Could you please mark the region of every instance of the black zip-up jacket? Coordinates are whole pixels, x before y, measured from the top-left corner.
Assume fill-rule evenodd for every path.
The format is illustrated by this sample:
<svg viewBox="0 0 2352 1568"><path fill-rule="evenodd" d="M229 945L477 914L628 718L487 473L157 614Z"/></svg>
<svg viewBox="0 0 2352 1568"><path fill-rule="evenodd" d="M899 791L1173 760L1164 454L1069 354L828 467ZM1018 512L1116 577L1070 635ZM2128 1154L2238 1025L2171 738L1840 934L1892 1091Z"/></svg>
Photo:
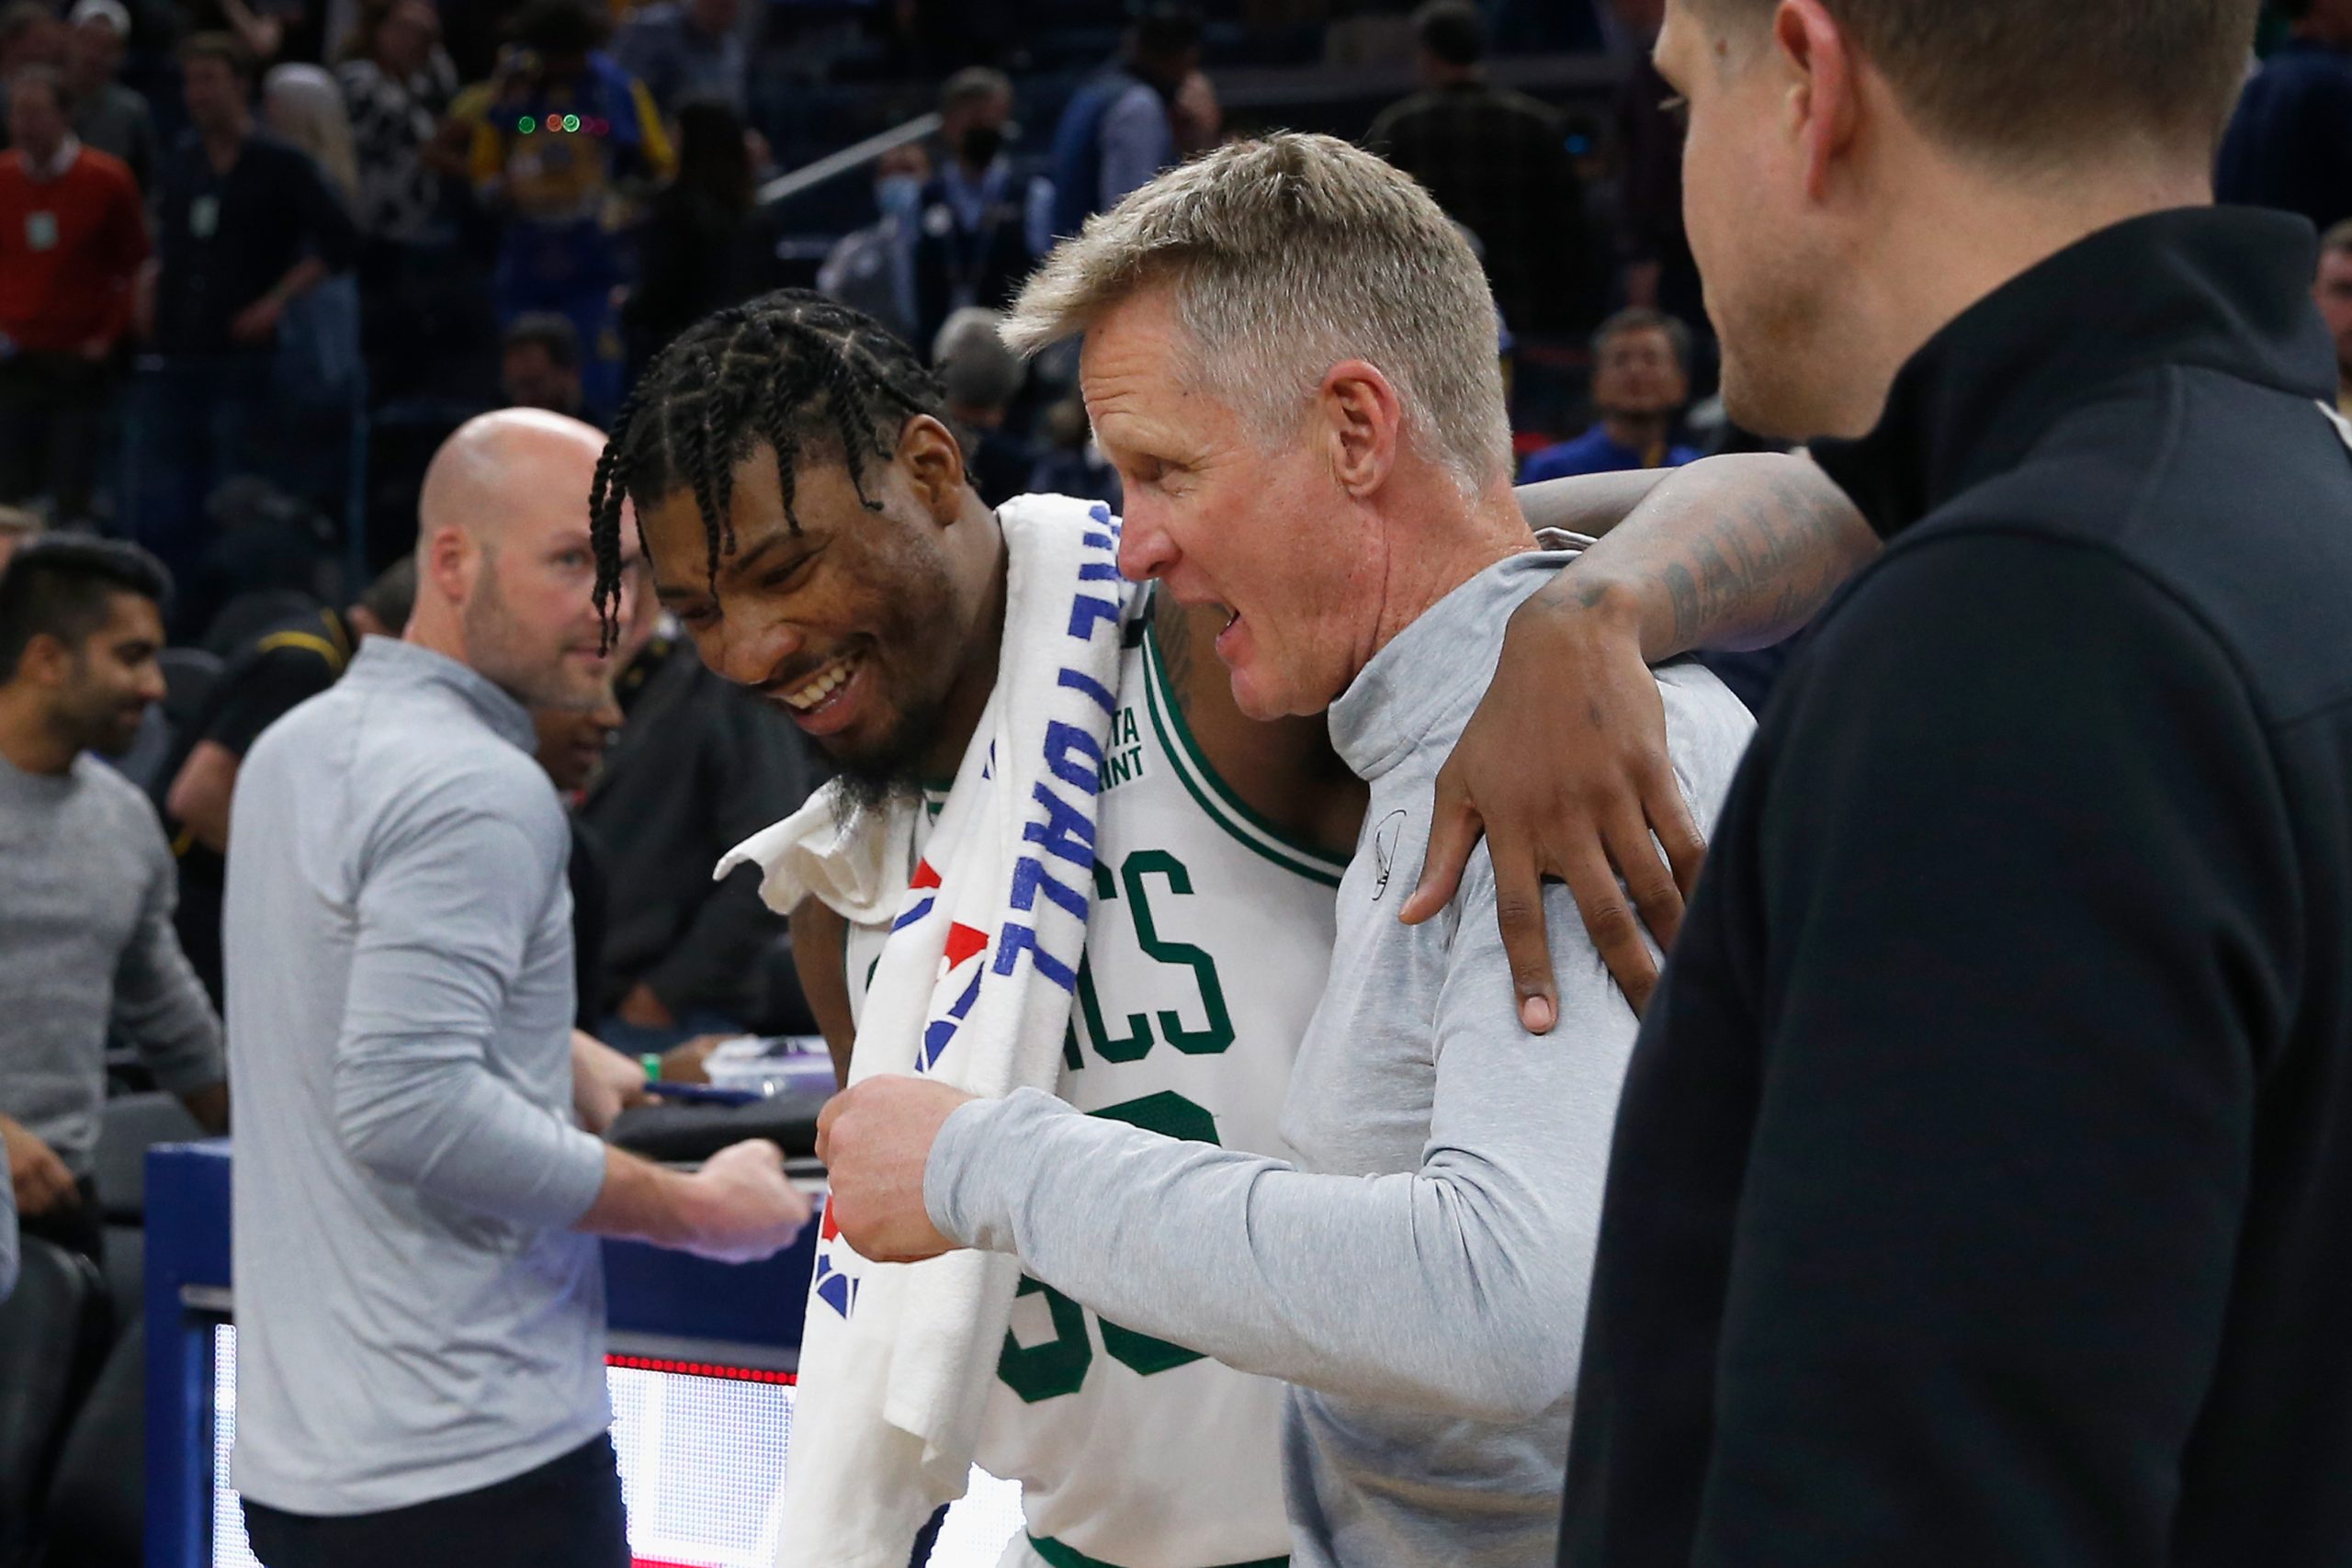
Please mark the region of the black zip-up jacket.
<svg viewBox="0 0 2352 1568"><path fill-rule="evenodd" d="M1630 1069L1612 1159L1566 1500L1561 1562L1590 1568L2343 1568L2352 1558L2352 463L2334 417L2331 346L2310 300L2313 235L2299 218L2207 209L2158 213L2098 233L2006 285L1937 335L1899 376L1878 431L1819 455L1889 542L1832 608L1765 716Z"/></svg>

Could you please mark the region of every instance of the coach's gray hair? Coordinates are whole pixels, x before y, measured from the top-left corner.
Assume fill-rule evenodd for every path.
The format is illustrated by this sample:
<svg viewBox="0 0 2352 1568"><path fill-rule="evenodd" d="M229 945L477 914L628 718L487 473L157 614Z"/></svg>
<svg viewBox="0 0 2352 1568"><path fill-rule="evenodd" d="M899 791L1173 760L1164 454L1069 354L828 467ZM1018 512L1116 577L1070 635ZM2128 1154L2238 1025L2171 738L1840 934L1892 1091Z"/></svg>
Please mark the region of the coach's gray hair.
<svg viewBox="0 0 2352 1568"><path fill-rule="evenodd" d="M1027 283L1005 326L1006 342L1025 354L1083 330L1142 290L1166 285L1193 344L1193 379L1236 409L1269 447L1293 438L1325 374L1337 363L1360 357L1380 369L1400 395L1408 438L1473 492L1509 477L1512 452L1498 359L1497 312L1480 265L1464 237L1419 185L1374 155L1329 136L1283 133L1225 146L1159 176L1059 245Z"/></svg>

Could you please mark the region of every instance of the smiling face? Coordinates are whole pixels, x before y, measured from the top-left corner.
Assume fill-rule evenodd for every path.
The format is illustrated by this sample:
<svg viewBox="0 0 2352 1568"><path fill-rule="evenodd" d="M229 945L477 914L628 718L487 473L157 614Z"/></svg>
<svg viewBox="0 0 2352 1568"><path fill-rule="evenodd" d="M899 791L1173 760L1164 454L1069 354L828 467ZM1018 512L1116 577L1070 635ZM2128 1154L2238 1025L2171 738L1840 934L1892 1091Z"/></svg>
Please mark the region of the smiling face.
<svg viewBox="0 0 2352 1568"><path fill-rule="evenodd" d="M57 682L53 696L52 721L57 730L79 746L115 757L130 750L149 707L164 697L164 683L158 659L164 638L159 610L154 602L135 593L117 592L108 596L107 620L74 650Z"/></svg>
<svg viewBox="0 0 2352 1568"><path fill-rule="evenodd" d="M1230 405L1193 387L1191 339L1166 288L1149 288L1104 313L1085 333L1080 383L1098 444L1119 471L1125 493L1120 570L1132 579L1158 578L1181 604L1217 604L1229 618L1216 645L1243 713L1259 719L1321 712L1341 693L1371 655L1385 570L1381 536L1364 527L1333 477L1328 450L1306 436L1308 407L1302 400L1300 436L1269 452Z"/></svg>
<svg viewBox="0 0 2352 1568"><path fill-rule="evenodd" d="M690 487L639 506L656 592L679 618L709 669L776 702L835 761L852 790L875 799L916 782L924 769L962 748L950 716L971 705L956 699L976 682L983 698L994 677L981 619L992 579L951 532L987 515L963 482L952 435L933 419L910 419L894 461L869 463L865 486L883 509L871 513L861 503L837 448L817 439L805 444L795 464L797 532L786 516L773 449L757 442L734 468L730 509L735 548L722 554L713 581L704 518Z"/></svg>

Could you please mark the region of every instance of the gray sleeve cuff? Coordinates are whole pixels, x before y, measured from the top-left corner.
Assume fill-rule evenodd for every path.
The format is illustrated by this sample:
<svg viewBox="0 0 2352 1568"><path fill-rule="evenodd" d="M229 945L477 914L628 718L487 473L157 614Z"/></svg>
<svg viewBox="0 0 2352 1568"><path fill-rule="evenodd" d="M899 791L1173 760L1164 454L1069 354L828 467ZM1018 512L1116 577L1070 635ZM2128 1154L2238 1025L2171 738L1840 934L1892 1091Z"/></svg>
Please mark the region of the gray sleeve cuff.
<svg viewBox="0 0 2352 1568"><path fill-rule="evenodd" d="M1056 1098L1033 1089L1023 1089L1004 1099L978 1099L956 1109L941 1127L924 1168L925 1208L933 1224L959 1246L999 1251L1015 1250L1006 1193L1014 1190L1029 1141L1018 1135L1017 1127L1069 1109Z"/></svg>

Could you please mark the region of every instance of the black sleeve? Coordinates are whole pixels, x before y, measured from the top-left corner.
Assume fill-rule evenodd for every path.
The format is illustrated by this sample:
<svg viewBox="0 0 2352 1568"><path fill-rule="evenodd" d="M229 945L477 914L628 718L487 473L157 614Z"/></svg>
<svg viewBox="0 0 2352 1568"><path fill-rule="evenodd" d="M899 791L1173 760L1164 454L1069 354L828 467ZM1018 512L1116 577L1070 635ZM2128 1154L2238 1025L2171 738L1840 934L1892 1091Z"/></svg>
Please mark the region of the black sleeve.
<svg viewBox="0 0 2352 1568"><path fill-rule="evenodd" d="M1766 941L1757 982L1761 1074L1725 1291L1711 1452L1692 1563L1708 1567L2117 1568L2168 1561L2177 1479L2218 1355L2249 1174L2256 1080L2295 986L2297 865L2267 739L2229 657L2175 598L2102 550L2031 537L1962 535L1891 556L1796 692L1765 773L1753 855Z"/></svg>
<svg viewBox="0 0 2352 1568"><path fill-rule="evenodd" d="M789 815L805 801L816 783L797 733L783 716L745 694L730 688L716 693L713 747L717 841L729 847ZM785 928L784 917L767 909L759 896L757 872L746 866L717 884L664 955L641 978L678 1017L701 998L739 994L763 951Z"/></svg>
<svg viewBox="0 0 2352 1568"><path fill-rule="evenodd" d="M607 924L608 884L602 848L591 828L574 811L568 814L572 840L566 872L573 904L572 927L575 960L575 1027L593 1033L603 1016L601 958Z"/></svg>
<svg viewBox="0 0 2352 1568"><path fill-rule="evenodd" d="M357 238L352 219L342 201L328 186L324 175L307 156L297 153L290 180L302 230L311 250L333 273L346 271L356 260Z"/></svg>
<svg viewBox="0 0 2352 1568"><path fill-rule="evenodd" d="M278 648L261 653L227 679L230 682L199 739L214 741L242 758L266 728L294 707L332 686L340 670L322 654L309 648Z"/></svg>

